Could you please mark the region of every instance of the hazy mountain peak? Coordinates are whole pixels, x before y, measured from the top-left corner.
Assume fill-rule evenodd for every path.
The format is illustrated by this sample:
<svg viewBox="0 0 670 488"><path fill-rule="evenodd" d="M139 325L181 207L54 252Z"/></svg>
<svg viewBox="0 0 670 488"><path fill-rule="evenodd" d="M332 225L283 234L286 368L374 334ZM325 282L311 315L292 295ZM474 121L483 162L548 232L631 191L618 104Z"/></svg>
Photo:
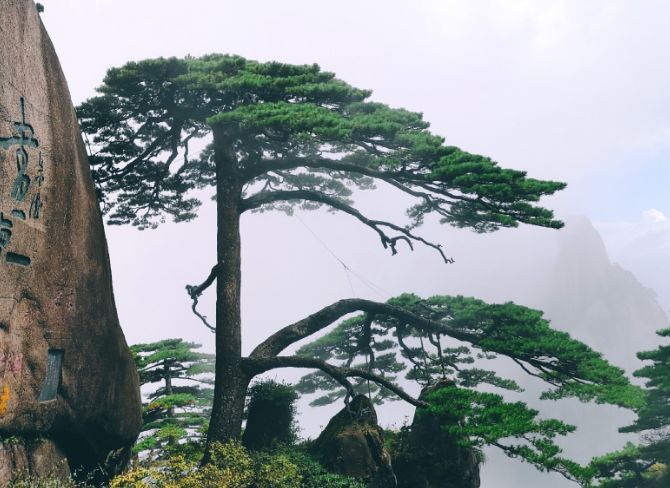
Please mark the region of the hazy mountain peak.
<svg viewBox="0 0 670 488"><path fill-rule="evenodd" d="M668 319L659 303L655 292L641 284L633 273L611 262L602 239L588 218L569 218L564 230L559 233L559 254L545 289L544 297L539 305L556 326L585 341L595 349L603 352L608 359L630 371L641 365L634 355L637 351L653 348L657 343L656 330L669 326Z"/></svg>

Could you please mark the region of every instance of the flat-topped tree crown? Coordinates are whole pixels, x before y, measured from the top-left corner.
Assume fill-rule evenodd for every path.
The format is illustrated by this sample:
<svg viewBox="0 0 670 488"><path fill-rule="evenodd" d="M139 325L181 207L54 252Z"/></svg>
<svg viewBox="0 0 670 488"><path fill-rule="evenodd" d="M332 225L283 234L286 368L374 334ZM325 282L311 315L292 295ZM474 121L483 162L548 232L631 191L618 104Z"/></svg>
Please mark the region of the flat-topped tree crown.
<svg viewBox="0 0 670 488"><path fill-rule="evenodd" d="M177 221L193 219L199 202L188 194L191 189L215 184L215 153L213 144L195 157L188 151L193 140L204 137L213 129L222 133L232 148L236 182L243 190L242 210L272 207L287 211L297 205L306 210L326 205L351 214L379 232L384 244L394 249L398 240L415 241L410 229L365 219L351 205L352 188L371 189L375 181L385 181L418 201L409 211L412 227L421 223L425 215L436 212L444 222L481 231L516 226L520 222L556 228L561 226L550 211L535 204L541 198L565 187L563 183L530 179L521 171L502 169L488 157L471 154L444 143L443 137L432 134L421 114L368 101L371 91L356 89L315 65L290 65L273 62L261 63L230 55L212 55L199 58L162 58L133 63L109 71L98 96L87 101L78 108L81 124L91 143L93 172L111 224L131 223L142 228L157 225L167 214ZM387 231L398 235L382 237Z"/></svg>

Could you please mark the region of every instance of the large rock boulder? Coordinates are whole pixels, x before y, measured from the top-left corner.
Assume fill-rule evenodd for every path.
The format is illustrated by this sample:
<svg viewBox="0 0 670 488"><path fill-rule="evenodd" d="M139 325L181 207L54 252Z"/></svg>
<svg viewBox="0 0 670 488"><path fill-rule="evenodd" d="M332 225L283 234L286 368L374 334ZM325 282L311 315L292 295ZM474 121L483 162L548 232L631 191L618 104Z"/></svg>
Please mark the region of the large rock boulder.
<svg viewBox="0 0 670 488"><path fill-rule="evenodd" d="M0 65L0 438L20 440L0 450L0 466L25 466L36 473L46 473L65 458L70 469L85 474L112 459L118 460L137 436L141 423L141 408L137 374L117 318L105 237L90 171L69 92L54 49L31 0L5 0L0 18L0 43L3 53ZM39 443L26 440L40 438Z"/></svg>
<svg viewBox="0 0 670 488"><path fill-rule="evenodd" d="M479 467L480 463L478 453L472 448L464 447L442 429L441 424L446 421L421 409L417 409L411 426L404 434L393 460L394 470L398 480L398 488L476 488L480 487ZM446 381L424 388L419 398L424 401L431 392L454 383ZM462 419L451 419L456 423Z"/></svg>
<svg viewBox="0 0 670 488"><path fill-rule="evenodd" d="M377 423L377 417L374 407L367 397L363 395L358 395L337 414L333 417L313 445L313 452L325 467L336 473L354 477L364 481L371 488L392 488L396 486L395 476L392 469L390 457L384 446L384 436L383 431Z"/></svg>

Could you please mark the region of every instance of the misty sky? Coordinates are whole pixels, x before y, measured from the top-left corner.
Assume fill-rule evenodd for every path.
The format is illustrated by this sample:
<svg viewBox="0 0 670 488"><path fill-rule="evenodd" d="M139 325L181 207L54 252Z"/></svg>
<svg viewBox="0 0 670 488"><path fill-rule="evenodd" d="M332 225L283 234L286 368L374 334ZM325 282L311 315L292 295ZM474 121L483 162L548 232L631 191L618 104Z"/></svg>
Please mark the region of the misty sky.
<svg viewBox="0 0 670 488"><path fill-rule="evenodd" d="M670 267L670 204L666 192L670 175L670 32L667 28L670 4L662 1L448 1L353 1L323 2L290 0L233 2L217 0L41 0L47 9L42 17L58 52L75 104L93 95L107 68L150 57L223 52L260 60L318 64L355 86L374 90L373 100L422 112L435 133L445 136L448 144L493 157L502 165L527 170L531 176L568 182L568 189L545 201L560 217L583 214L595 222L613 259L634 272L644 285L654 288L664 309L670 308L670 286L665 283ZM515 267L532 265L532 255L520 256L514 251L522 238L545 244L548 230L530 229L478 236L429 223L423 233L442 242L456 263L447 267L430 250L405 251L391 258L373 232L340 215L316 212L293 218L265 213L246 216L243 221L243 311L245 352L274 330L337 299L354 295L379 300L409 290L419 294L460 293L496 300L508 300L503 276L513 279ZM184 285L202 282L215 260L215 208L205 194L205 203L196 222L140 232L130 228L107 228L118 310L129 344L179 336L201 343L212 351L214 337L192 316ZM361 205L371 216L402 219L405 201L385 189L360 196ZM305 433L314 436L332 410L304 420ZM213 296L202 300L204 312L213 317ZM382 422L401 424L403 418L382 417ZM486 482L486 466L483 487L504 486ZM347 273L334 254L353 271Z"/></svg>

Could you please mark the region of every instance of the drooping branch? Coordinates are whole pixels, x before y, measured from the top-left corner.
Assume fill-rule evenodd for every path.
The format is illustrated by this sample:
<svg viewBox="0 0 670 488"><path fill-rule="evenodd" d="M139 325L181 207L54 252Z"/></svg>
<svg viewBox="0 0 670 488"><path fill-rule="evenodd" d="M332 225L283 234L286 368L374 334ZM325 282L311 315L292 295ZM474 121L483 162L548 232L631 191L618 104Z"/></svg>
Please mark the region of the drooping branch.
<svg viewBox="0 0 670 488"><path fill-rule="evenodd" d="M156 137L141 153L131 160L126 163L123 167L118 169L113 167L110 170L109 174L105 176L98 175L95 180L99 183L104 183L116 180L129 174L138 166L146 161L153 154L157 151L159 152L163 150L164 144L168 139L167 134L163 134L163 135ZM89 149L89 156L95 156L95 153Z"/></svg>
<svg viewBox="0 0 670 488"><path fill-rule="evenodd" d="M544 465L533 460L528 460L524 453L529 448L522 446L508 445L495 441L489 443L498 448L507 456L511 458L521 458L539 466L544 466ZM554 463L556 464L545 468L551 471L556 472L568 480L579 483L579 481L569 470L563 463Z"/></svg>
<svg viewBox="0 0 670 488"><path fill-rule="evenodd" d="M209 275L203 283L197 286L190 285L186 285L187 292L192 299L196 299L213 283L216 278L220 265L221 264L216 264L211 270Z"/></svg>
<svg viewBox="0 0 670 488"><path fill-rule="evenodd" d="M379 170L357 164L349 163L323 157L311 157L307 158L288 158L264 160L251 168L247 178L254 178L262 175L269 171L286 170L301 168L308 168L316 170L329 170L357 174L384 181L412 196L431 201L436 205L449 205L458 201L482 204L486 203L479 196L465 194L449 189L445 185L433 184L430 171L413 168L405 168L398 170ZM412 187L422 188L431 193L418 190ZM436 198L438 195L443 198Z"/></svg>
<svg viewBox="0 0 670 488"><path fill-rule="evenodd" d="M320 203L353 216L362 223L376 231L384 248L390 248L393 255L397 254L397 242L404 241L413 250L413 242L418 242L436 250L446 263L454 263L453 259L445 255L440 244L433 243L413 233L410 229L385 221L370 219L364 215L358 210L340 199L319 192L308 190L278 190L274 191L263 191L243 200L241 206L243 211L255 209L265 205L282 201L303 200ZM392 236L388 234L388 230L396 231L397 235Z"/></svg>
<svg viewBox="0 0 670 488"><path fill-rule="evenodd" d="M443 352L440 338L440 334L436 334L433 338L433 334L429 334L428 337L429 341L434 345L437 351L438 356L440 364L440 368L442 373L443 378L446 378L445 358Z"/></svg>
<svg viewBox="0 0 670 488"><path fill-rule="evenodd" d="M396 336L399 344L404 354L405 358L409 360L416 368L420 370L424 368L424 366L416 360L416 353L408 346L404 340L404 331L405 327L403 322L396 327ZM423 371L426 376L428 374L426 370Z"/></svg>
<svg viewBox="0 0 670 488"><path fill-rule="evenodd" d="M207 327L212 331L216 331L216 328L208 323L207 318L197 311L198 300L202 293L215 281L220 265L218 264L213 266L207 279L201 284L196 286L192 285L186 285L186 289L188 294L192 300L192 311L203 323Z"/></svg>
<svg viewBox="0 0 670 488"><path fill-rule="evenodd" d="M347 378L356 377L371 381L385 388L394 393L400 398L417 407L423 407L427 405L426 403L413 397L396 385L387 379L368 371L355 368L339 367L318 359L295 356L277 356L273 357L258 357L245 359L243 364L246 371L250 374L255 375L264 373L273 369L284 368L300 368L317 369L330 376L348 389L349 394L352 388L347 387L348 382Z"/></svg>
<svg viewBox="0 0 670 488"><path fill-rule="evenodd" d="M540 207L532 208L532 203L537 201L543 194L551 194L565 186L555 182L545 188L521 189L526 182L543 183L536 180L525 180L525 173L521 172L511 173L501 169L488 159L453 149L452 156L457 165L462 164L461 158L470 159L476 164L484 164L486 169L492 171L489 182L494 185L502 179L511 178L510 185L519 185L514 190L520 192L517 199L500 198L500 193L480 187L472 186L467 180L459 181L457 174L451 175L447 172L436 171L435 161L418 160L404 164L399 168L392 167L383 169L383 157L372 152L372 156L381 159L381 166L375 167L324 157L313 156L307 157L292 157L262 160L249 168L248 176L250 180L261 176L269 171L305 169L331 171L364 176L385 182L408 194L423 201L424 212L433 211L448 221L457 222L464 216L460 211L454 212L452 206L469 207L476 212L489 213L494 216L489 226L481 229L494 230L500 227L516 226L518 222L560 228L562 223L552 219L551 213L543 211ZM499 215L508 217L506 222L499 221ZM458 225L472 226L462 223Z"/></svg>

